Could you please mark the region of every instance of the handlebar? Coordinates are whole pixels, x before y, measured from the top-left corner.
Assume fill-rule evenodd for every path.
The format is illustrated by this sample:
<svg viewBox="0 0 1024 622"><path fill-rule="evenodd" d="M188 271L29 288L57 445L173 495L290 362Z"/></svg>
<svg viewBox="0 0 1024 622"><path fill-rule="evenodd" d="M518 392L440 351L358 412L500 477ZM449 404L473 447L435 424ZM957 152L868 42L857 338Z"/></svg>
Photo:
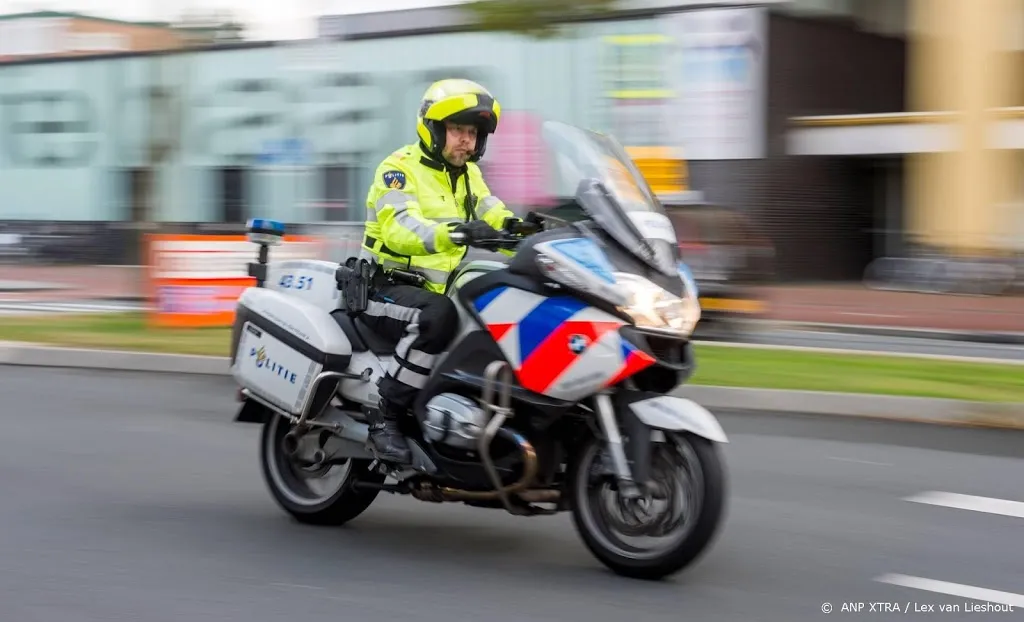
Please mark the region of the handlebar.
<svg viewBox="0 0 1024 622"><path fill-rule="evenodd" d="M474 241L471 245L467 236L464 232L455 231L450 234L450 240L457 245L464 246L469 245L486 250L513 249L527 236L537 232L542 228L538 223L530 221L524 221L514 218L510 218L505 221L502 229L498 231L500 237Z"/></svg>
<svg viewBox="0 0 1024 622"><path fill-rule="evenodd" d="M509 234L506 232L498 232L504 234L501 238L492 238L485 240L478 240L469 245L469 239L464 233L458 232L454 232L451 236L452 242L461 246L472 246L486 250L494 248L514 248L522 241L522 237Z"/></svg>
<svg viewBox="0 0 1024 622"><path fill-rule="evenodd" d="M521 237L503 237L484 240L475 241L474 246L485 250L508 249L513 249L519 245L524 239Z"/></svg>
<svg viewBox="0 0 1024 622"><path fill-rule="evenodd" d="M454 232L450 234L450 238L453 243L461 246L465 246L469 245L486 250L506 248L513 248L519 244L523 239L521 236L502 231L502 237L474 241L470 245L467 235L461 232Z"/></svg>

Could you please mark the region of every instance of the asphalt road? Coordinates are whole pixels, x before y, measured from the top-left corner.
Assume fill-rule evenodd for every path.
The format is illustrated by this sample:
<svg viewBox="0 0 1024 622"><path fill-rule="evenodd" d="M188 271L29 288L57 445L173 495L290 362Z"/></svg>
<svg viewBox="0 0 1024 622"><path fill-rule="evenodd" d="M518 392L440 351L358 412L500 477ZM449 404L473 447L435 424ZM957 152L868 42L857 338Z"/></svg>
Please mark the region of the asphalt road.
<svg viewBox="0 0 1024 622"><path fill-rule="evenodd" d="M613 576L592 559L578 540L567 517L515 518L496 511L432 505L383 495L368 512L345 528L310 528L293 523L273 504L257 468L257 425L233 424L230 383L220 378L173 378L124 373L0 367L0 422L0 620L7 622L227 621L514 620L774 621L824 620L855 615L841 612L842 602L865 603L862 614L886 620L905 617L869 613L872 601L914 606L978 603L968 598L879 582L888 572L1017 594L997 596L1018 604L1015 613L987 613L989 619L1020 619L1024 612L1024 518L909 502L903 498L936 490L1024 502L1024 434L1016 433L736 413L721 416L732 442L724 448L732 483L729 514L720 539L700 563L668 582L644 583ZM982 613L920 614L972 621ZM825 601L833 604L831 616L821 613Z"/></svg>

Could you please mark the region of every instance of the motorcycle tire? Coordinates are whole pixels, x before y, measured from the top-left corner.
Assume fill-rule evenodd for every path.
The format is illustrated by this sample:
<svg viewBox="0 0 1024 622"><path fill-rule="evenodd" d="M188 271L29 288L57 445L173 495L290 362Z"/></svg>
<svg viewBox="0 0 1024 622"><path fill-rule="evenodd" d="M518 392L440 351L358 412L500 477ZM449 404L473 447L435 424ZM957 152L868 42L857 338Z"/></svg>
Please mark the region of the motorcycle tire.
<svg viewBox="0 0 1024 622"><path fill-rule="evenodd" d="M727 479L724 465L718 447L708 440L689 433L665 433L666 438L679 446L688 447L700 471L700 504L686 535L677 543L661 552L641 557L631 554L626 549L617 547L603 529L610 526L598 524L601 519L583 505L590 501L592 490L592 467L595 460L599 460L604 448L604 440L591 438L576 456L571 465L567 491L571 498L571 511L575 528L589 551L608 568L619 575L642 580L659 580L676 573L693 563L710 545L724 520Z"/></svg>

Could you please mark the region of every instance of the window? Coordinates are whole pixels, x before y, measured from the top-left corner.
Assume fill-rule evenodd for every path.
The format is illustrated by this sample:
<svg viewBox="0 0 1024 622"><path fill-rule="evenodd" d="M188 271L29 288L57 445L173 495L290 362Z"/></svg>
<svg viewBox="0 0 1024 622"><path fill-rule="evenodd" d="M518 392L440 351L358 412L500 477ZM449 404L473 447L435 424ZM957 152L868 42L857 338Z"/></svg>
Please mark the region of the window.
<svg viewBox="0 0 1024 622"><path fill-rule="evenodd" d="M248 168L234 167L219 168L220 192L220 223L242 224L246 222L249 209L248 194Z"/></svg>
<svg viewBox="0 0 1024 622"><path fill-rule="evenodd" d="M360 169L349 165L328 165L320 168L322 184L322 196L318 204L320 208L320 220L331 222L347 222L363 220L363 211L360 204L353 204L353 197L354 189L353 178Z"/></svg>

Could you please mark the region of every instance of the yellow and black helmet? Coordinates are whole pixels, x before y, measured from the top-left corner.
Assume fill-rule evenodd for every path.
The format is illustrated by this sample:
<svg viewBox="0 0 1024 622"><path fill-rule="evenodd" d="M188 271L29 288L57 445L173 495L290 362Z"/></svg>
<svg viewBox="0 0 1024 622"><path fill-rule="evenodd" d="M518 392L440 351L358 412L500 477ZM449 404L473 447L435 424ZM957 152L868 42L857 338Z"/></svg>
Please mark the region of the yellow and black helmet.
<svg viewBox="0 0 1024 622"><path fill-rule="evenodd" d="M472 81L461 79L446 79L434 83L428 88L423 97L417 119L417 131L420 139L428 153L437 159L441 159L446 140L445 121L460 124L477 126L478 130L476 149L470 161L476 162L484 155L488 136L496 131L500 115L500 106L487 89Z"/></svg>

